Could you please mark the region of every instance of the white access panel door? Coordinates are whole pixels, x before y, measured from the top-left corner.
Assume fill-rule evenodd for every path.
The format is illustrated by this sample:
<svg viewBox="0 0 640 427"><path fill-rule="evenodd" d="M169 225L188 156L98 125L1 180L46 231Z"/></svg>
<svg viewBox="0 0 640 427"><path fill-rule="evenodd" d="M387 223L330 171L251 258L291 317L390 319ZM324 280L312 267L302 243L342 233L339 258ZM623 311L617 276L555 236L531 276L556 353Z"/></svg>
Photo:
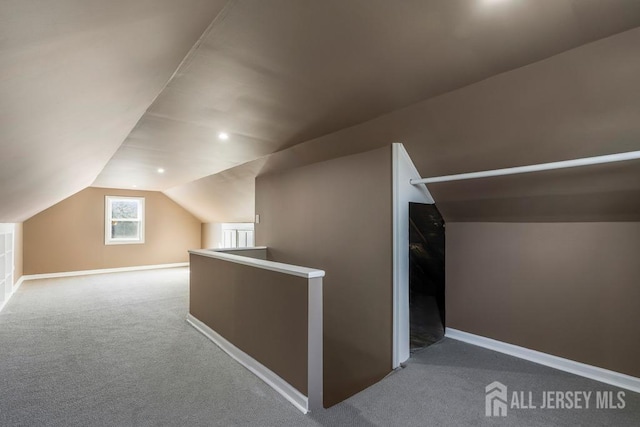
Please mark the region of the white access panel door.
<svg viewBox="0 0 640 427"><path fill-rule="evenodd" d="M14 259L14 228L13 224L0 224L0 304L8 299L12 293L13 287Z"/></svg>

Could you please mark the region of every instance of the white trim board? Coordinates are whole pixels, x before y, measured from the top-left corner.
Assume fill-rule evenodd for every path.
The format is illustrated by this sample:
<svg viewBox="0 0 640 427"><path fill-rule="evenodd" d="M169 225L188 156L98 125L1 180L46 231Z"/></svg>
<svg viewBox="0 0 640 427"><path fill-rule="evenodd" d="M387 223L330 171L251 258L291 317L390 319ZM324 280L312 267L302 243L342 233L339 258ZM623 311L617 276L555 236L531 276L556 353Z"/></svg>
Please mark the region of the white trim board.
<svg viewBox="0 0 640 427"><path fill-rule="evenodd" d="M186 262L178 263L138 266L126 267L102 269L74 271L69 272L49 273L29 275L25 275L20 279L31 280L55 278L89 275L113 273L121 272L138 271L158 269L184 267L188 267L190 263Z"/></svg>
<svg viewBox="0 0 640 427"><path fill-rule="evenodd" d="M14 282L13 288L13 292L11 293L15 293L19 288L25 280L25 277L23 276L21 276L19 280L15 283Z"/></svg>
<svg viewBox="0 0 640 427"><path fill-rule="evenodd" d="M247 257L218 251L219 250L189 250L190 254L223 260L262 269L274 271L285 274L293 275L310 279L324 277L326 271L289 264L286 264L272 261ZM267 247L258 247L261 249Z"/></svg>
<svg viewBox="0 0 640 427"><path fill-rule="evenodd" d="M238 348L201 321L192 315L188 313L186 320L192 326L215 344L226 353L262 380L289 401L298 409L305 414L309 413L308 398L272 371Z"/></svg>
<svg viewBox="0 0 640 427"><path fill-rule="evenodd" d="M632 376L548 354L473 334L450 328L446 328L445 335L446 337L506 354L580 376L636 392L640 394L640 379Z"/></svg>

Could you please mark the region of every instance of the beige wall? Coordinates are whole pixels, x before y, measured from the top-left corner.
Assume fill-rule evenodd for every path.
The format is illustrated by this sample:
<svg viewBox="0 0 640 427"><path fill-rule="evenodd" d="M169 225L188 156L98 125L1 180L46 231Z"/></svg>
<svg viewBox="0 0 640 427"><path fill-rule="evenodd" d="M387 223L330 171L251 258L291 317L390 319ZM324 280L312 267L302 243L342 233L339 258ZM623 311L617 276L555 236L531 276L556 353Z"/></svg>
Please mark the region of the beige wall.
<svg viewBox="0 0 640 427"><path fill-rule="evenodd" d="M162 193L154 192L108 189L90 187L61 202L24 222L24 274L36 274L171 263L188 261L188 249L201 248L201 222ZM144 244L122 245L104 245L105 195L145 197L145 211L146 219Z"/></svg>
<svg viewBox="0 0 640 427"><path fill-rule="evenodd" d="M191 254L189 309L190 313L241 350L268 368L306 396L308 386L307 368L308 352L308 279L203 256Z"/></svg>
<svg viewBox="0 0 640 427"><path fill-rule="evenodd" d="M391 146L383 148L283 172L258 177L256 181L256 213L260 215L260 223L256 225L257 245L269 246L269 258L275 261L295 264L325 270L324 287L324 406L331 406L381 379L391 370L392 342L392 259Z"/></svg>
<svg viewBox="0 0 640 427"><path fill-rule="evenodd" d="M15 266L14 275L14 285L20 279L23 274L23 223L16 223L14 231L14 268Z"/></svg>
<svg viewBox="0 0 640 427"><path fill-rule="evenodd" d="M437 202L440 212L447 221L468 222L625 222L640 221L640 160L628 161L524 174L446 182L429 185L429 190Z"/></svg>
<svg viewBox="0 0 640 427"><path fill-rule="evenodd" d="M202 248L206 248L210 249L217 248L221 239L222 235L221 223L202 223L201 228L201 244Z"/></svg>
<svg viewBox="0 0 640 427"><path fill-rule="evenodd" d="M447 326L472 333L634 376L640 377L640 309L640 262L640 223L614 223L447 223L446 261L447 289Z"/></svg>
<svg viewBox="0 0 640 427"><path fill-rule="evenodd" d="M589 247L606 258L619 254L614 263L598 263L594 253L585 253L584 240L593 233L574 233L574 226L592 230L616 229L615 220L624 228L634 229L627 221L639 219L640 182L637 178L640 162L636 161L559 171L441 184L430 187L447 223L447 268L448 315L450 326L616 370L639 373L629 368L629 354L638 357L637 348L630 350L616 331L630 332L631 309L621 317L615 309L599 312L601 325L617 325L603 338L605 327L596 327L598 339L588 346L567 344L585 337L579 326L569 328L578 334L563 344L564 335L555 325L545 332L536 327L545 300L555 301L563 306L552 313L554 321L570 312L574 324L595 322L594 316L583 308L583 298L588 297L591 309L596 310L595 297L588 293L577 299L579 285L586 280L592 292L603 291L604 282L596 282L597 277L609 278L617 287L616 305L638 301L636 288L615 279L622 272L638 277L627 257L640 250L630 244L622 245L612 237L604 234L600 243ZM373 149L396 141L403 142L422 176L432 176L585 157L640 149L640 129L637 118L639 56L635 54L640 36L638 28L581 47L413 105L350 128L326 135L226 172L228 178L237 174L243 178L231 181L247 187L233 203L243 207L242 212L250 212L252 184L245 174L258 170L265 175ZM293 206L272 207L279 212L291 210L285 217L297 225L296 234L286 237L286 221L277 221L279 239L287 239L286 248L294 247L293 239L314 235L323 241L329 227L308 220L312 209ZM548 235L551 243L565 248L560 258L547 257L536 239L522 238L518 226L533 234L543 230L556 230L558 234ZM262 225L257 225L258 244L274 245L276 238L263 239L272 221L263 214L260 200L264 198L257 186L256 213L261 214ZM212 191L198 183L175 190L196 205ZM494 224L457 224L452 221L513 222L513 230L500 223L495 224L499 231L486 242L475 240ZM530 307L515 292L511 282L527 285L521 292L537 293ZM343 182L327 189L324 184L308 189L311 195L341 190ZM505 271L500 271L488 249L494 248L505 261ZM317 207L311 197L304 202L323 210L322 215L336 214L337 208ZM618 340L614 346L595 348L597 341ZM583 259L591 264L584 267L594 274L585 280ZM500 245L512 244L518 251L512 253ZM343 216L359 227L351 212ZM563 224L573 221L607 221L603 222ZM605 299L602 308L614 303Z"/></svg>

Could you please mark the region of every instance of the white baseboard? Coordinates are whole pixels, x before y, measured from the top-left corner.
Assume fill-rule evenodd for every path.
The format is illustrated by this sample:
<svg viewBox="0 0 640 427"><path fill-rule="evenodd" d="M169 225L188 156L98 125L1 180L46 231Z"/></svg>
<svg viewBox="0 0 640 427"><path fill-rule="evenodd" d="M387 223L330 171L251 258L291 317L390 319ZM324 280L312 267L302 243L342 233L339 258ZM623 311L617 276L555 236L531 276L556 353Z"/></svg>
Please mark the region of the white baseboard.
<svg viewBox="0 0 640 427"><path fill-rule="evenodd" d="M446 337L489 349L550 367L584 377L629 390L640 393L640 379L632 376L548 354L473 334L450 328L446 328Z"/></svg>
<svg viewBox="0 0 640 427"><path fill-rule="evenodd" d="M24 276L21 276L19 280L15 283L13 287L13 291L11 292L16 292L20 286L21 286L25 279Z"/></svg>
<svg viewBox="0 0 640 427"><path fill-rule="evenodd" d="M185 267L189 266L189 262L184 262L182 263L177 263L139 266L90 270L86 270L66 272L50 273L28 275L22 276L21 280L32 280L68 277L89 275L136 271L170 268Z"/></svg>
<svg viewBox="0 0 640 427"><path fill-rule="evenodd" d="M261 379L288 400L297 408L305 414L309 412L308 402L308 398L272 371L238 348L205 324L190 314L188 314L186 320L190 324L238 362Z"/></svg>

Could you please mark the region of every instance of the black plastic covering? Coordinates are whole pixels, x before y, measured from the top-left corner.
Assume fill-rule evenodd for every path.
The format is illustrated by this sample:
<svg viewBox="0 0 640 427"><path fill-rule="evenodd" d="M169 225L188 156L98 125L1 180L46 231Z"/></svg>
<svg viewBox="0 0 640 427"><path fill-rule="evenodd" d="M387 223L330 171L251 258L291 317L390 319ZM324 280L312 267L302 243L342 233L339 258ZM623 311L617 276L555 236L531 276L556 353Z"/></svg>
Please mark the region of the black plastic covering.
<svg viewBox="0 0 640 427"><path fill-rule="evenodd" d="M410 277L409 287L410 291L410 336L411 352L416 351L434 343L444 337L445 317L445 223L436 206L426 204L410 203L409 215L410 219L409 235Z"/></svg>

